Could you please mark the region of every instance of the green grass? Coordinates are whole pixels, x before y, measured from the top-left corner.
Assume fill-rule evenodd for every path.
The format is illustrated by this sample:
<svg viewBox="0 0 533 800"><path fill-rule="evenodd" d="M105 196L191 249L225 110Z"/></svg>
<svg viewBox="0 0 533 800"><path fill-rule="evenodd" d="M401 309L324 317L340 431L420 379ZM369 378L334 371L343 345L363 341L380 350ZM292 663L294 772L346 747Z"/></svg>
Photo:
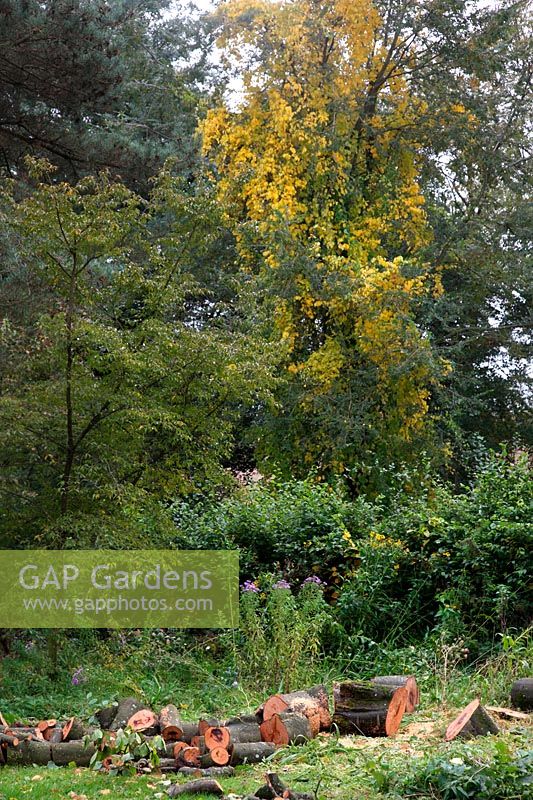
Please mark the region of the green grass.
<svg viewBox="0 0 533 800"><path fill-rule="evenodd" d="M391 739L323 736L305 746L278 751L270 764L291 787L316 794L317 800L376 800L408 797L432 800L501 800L526 800L533 784L515 785L520 753L532 746L531 725L523 728L502 722L503 734L466 743L444 743L443 731L458 709L478 695L486 705L506 705L512 679L530 673L533 662L531 640L526 631L486 658L466 662L455 645L434 648L407 646L402 649L379 646L340 661L324 660L308 674L308 685L322 679L329 684L336 678L414 671L422 688L422 707L403 722L398 736ZM44 633L32 632L17 640L11 656L0 661L0 709L10 720L77 715L89 720L97 707L128 694L136 694L156 709L170 701L179 703L184 719L196 719L201 715L225 716L255 708L264 697L268 676L260 676L257 683L233 685L231 653L219 647L217 639L172 634L166 638L144 632L121 639L117 634L103 640L90 634L63 638L55 674L51 674ZM117 798L152 800L166 797L167 784L159 776L113 777L84 769L8 768L0 769L0 800L63 800ZM475 775L494 776L504 788L488 789L489 794L454 794L463 759L470 764ZM261 784L266 765L238 768L236 777L219 779L227 793L242 795L254 792ZM83 665L85 681L74 687L72 672ZM408 790L400 785L405 779Z"/></svg>
<svg viewBox="0 0 533 800"><path fill-rule="evenodd" d="M471 743L444 743L441 735L445 717L437 712L427 714L414 714L407 720L396 739L365 739L361 737L344 737L322 736L306 746L279 751L269 764L293 789L315 793L319 800L346 800L353 798L364 800L378 800L400 796L384 787L386 776L401 776L411 770L414 762L421 769L432 758L441 757L446 765L452 759L473 758L489 764L496 754L499 743L509 749L510 756L531 746L533 739L529 730L510 727L498 737L490 737ZM137 777L113 777L86 769L66 767L53 769L41 768L4 768L0 773L0 800L49 800L53 798L77 800L101 800L105 797L129 800L165 797L170 780L156 775ZM241 795L254 792L262 784L265 764L252 767L238 767L236 777L219 779L226 792ZM530 797L528 786L524 786L520 800ZM184 782L188 779L173 776L172 781ZM419 797L438 798L436 794L419 795Z"/></svg>

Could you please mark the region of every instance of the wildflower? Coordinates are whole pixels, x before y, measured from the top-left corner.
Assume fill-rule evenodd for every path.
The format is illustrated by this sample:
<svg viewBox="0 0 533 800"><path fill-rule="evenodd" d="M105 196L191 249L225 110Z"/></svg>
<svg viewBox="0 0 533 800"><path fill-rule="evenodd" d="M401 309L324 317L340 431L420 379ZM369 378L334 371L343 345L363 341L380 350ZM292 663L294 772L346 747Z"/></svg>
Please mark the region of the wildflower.
<svg viewBox="0 0 533 800"><path fill-rule="evenodd" d="M256 584L255 582L247 580L241 586L241 590L244 592L259 593L260 589L259 588Z"/></svg>
<svg viewBox="0 0 533 800"><path fill-rule="evenodd" d="M314 584L318 586L324 586L328 585L317 576L313 575L306 578L301 585L304 586L310 584Z"/></svg>
<svg viewBox="0 0 533 800"><path fill-rule="evenodd" d="M351 536L350 532L347 530L346 529L342 535L342 538L347 541L350 541L352 537Z"/></svg>
<svg viewBox="0 0 533 800"><path fill-rule="evenodd" d="M72 685L76 686L80 684L84 679L84 671L83 667L79 667L79 668L75 670L73 674L71 679Z"/></svg>
<svg viewBox="0 0 533 800"><path fill-rule="evenodd" d="M290 584L285 580L281 579L274 584L272 588L275 589L290 589Z"/></svg>

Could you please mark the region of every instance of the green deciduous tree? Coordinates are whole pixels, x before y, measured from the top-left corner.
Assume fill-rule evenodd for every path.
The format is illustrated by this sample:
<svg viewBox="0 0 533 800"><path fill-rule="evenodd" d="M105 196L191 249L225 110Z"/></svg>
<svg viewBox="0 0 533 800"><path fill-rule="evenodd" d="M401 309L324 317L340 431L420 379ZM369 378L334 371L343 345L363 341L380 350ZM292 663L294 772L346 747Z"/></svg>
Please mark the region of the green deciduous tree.
<svg viewBox="0 0 533 800"><path fill-rule="evenodd" d="M69 541L138 545L143 541L157 542L172 529L162 506L174 496L190 492L209 479L215 483L224 480L223 462L232 452L232 426L244 404L267 398L270 379L266 347L237 328L192 319L188 299L201 295L189 269L192 249L190 230L184 230L183 218L192 217L196 200L182 193L168 172L161 176L148 203L122 185L110 182L105 175L83 178L76 186L51 181L50 167L34 161L29 167L39 179L31 196L20 201L7 198L3 223L14 229L21 258L49 292L48 309L35 320L31 337L5 320L2 330L7 366L3 373L0 398L0 433L2 513L0 519L2 542L21 544L36 541L62 545ZM209 238L206 219L199 216ZM160 230L164 213L167 226ZM212 208L210 224L216 226Z"/></svg>

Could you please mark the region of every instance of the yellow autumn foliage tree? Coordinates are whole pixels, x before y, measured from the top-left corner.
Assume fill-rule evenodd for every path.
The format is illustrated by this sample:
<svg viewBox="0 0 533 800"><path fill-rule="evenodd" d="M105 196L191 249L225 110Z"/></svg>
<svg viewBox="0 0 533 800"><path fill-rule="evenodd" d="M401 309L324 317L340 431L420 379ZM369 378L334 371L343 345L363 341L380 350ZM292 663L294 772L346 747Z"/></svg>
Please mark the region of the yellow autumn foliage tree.
<svg viewBox="0 0 533 800"><path fill-rule="evenodd" d="M429 340L414 322L414 307L424 296L440 290L423 261L423 249L430 239L418 177L418 149L413 132L426 109L410 92L404 59L401 67L395 63L390 46L378 12L369 0L288 0L281 2L234 0L220 6L222 36L219 43L229 61L242 63L243 95L233 107L220 106L209 113L203 127L204 150L214 167L219 195L233 224L244 266L263 275L275 302L276 331L288 349L287 371L298 387L296 407L305 415L326 394L354 393L353 374L363 370L375 377L364 388L374 403L366 424L384 435L407 443L428 427L430 390L442 367L432 354ZM325 443L318 435L312 444L296 441L312 461L325 451ZM328 467L344 458L331 446Z"/></svg>

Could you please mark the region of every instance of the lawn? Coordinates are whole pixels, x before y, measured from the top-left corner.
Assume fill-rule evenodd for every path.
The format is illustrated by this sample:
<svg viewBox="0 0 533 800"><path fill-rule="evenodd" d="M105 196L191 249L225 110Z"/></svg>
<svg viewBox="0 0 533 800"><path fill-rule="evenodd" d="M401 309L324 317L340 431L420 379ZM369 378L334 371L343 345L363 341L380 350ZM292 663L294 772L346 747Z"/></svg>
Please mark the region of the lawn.
<svg viewBox="0 0 533 800"><path fill-rule="evenodd" d="M363 737L339 737L324 734L306 746L281 749L268 764L268 768L276 771L291 788L316 794L317 800L343 800L349 798L360 798L366 800L411 796L433 798L471 798L492 800L498 797L533 798L533 784L523 782L521 793L498 794L509 770L514 772L520 760L525 764L524 753L532 751L533 727L502 722L502 734L469 742L444 743L442 735L446 724L454 715L453 708L444 713L436 709L427 709L406 717L397 736L389 739L367 739ZM88 769L68 767L64 768L4 768L0 773L0 800L21 800L28 798L39 800L96 800L104 797L148 800L165 797L170 781L184 782L189 779L157 775L124 777L100 774ZM263 764L252 767L238 767L235 777L218 779L227 793L239 796L255 792L260 785L267 766ZM462 794L457 789L468 765L472 765L471 774L484 779ZM414 793L402 794L397 781L409 778ZM439 784L448 789L448 794L437 794ZM416 788L428 781L427 794ZM489 793L480 793L479 786L486 786Z"/></svg>
<svg viewBox="0 0 533 800"><path fill-rule="evenodd" d="M532 659L531 639L527 631L502 648L497 646L491 654L466 661L454 655L454 648L372 646L357 662L323 658L310 668L302 687L320 682L329 685L340 678L364 678L374 674L416 674L421 691L421 706L412 714L405 716L396 737L378 739L322 734L305 746L280 749L267 764L238 767L234 777L219 779L227 795L241 796L255 792L263 782L262 777L267 768L278 772L289 787L316 795L317 800L387 800L410 797L429 800L525 800L533 795L533 722L498 721L502 733L469 741L444 742L444 732L449 722L476 696L487 706L509 706L509 686L518 676L530 674ZM236 682L215 637L190 637L180 645L176 633L168 642L158 633L115 635L103 639L93 633L63 639L55 672L51 674L45 635L35 631L15 639L12 655L0 660L0 709L12 724L15 720L51 718L65 719L73 714L92 722L95 710L122 696L135 695L157 710L170 701L179 704L183 719L196 720L202 716L226 717L255 709L276 687L268 685L269 676L258 673L255 682ZM165 798L170 781L187 780L178 776L112 776L78 768L7 768L0 769L0 800L64 800L112 798Z"/></svg>

